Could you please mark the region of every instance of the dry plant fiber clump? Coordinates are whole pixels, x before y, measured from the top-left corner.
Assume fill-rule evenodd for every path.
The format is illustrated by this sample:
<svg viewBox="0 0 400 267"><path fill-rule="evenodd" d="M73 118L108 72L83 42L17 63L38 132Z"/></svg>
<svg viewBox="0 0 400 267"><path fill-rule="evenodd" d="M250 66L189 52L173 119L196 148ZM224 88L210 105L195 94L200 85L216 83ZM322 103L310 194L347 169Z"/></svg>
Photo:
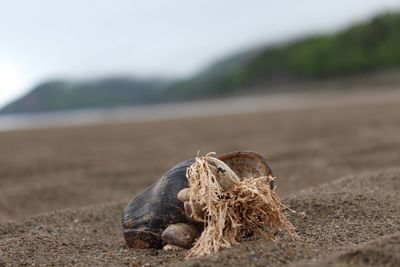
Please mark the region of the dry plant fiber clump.
<svg viewBox="0 0 400 267"><path fill-rule="evenodd" d="M285 231L293 238L297 238L294 227L285 216L284 211L288 208L282 204L276 192L270 187L270 183L275 177L269 176L265 176L242 179L235 173L222 161L212 156L215 153L210 153L205 156L196 158L195 162L188 168L187 172L190 188L190 201L192 205L202 205L204 213L201 217L195 213L193 216L196 220L204 222L204 230L201 235L187 255L187 258L197 257L216 252L223 248L228 248L241 242L245 236L254 235L262 236L268 240L276 240L276 233L279 231Z"/></svg>

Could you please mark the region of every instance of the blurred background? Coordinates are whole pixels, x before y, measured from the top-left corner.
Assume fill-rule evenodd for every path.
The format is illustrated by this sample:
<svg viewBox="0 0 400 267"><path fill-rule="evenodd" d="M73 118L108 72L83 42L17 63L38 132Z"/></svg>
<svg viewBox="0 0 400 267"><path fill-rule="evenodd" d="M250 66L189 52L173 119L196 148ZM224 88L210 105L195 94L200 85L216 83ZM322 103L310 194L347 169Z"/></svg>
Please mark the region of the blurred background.
<svg viewBox="0 0 400 267"><path fill-rule="evenodd" d="M40 1L28 3L22 1L4 2L0 11L0 89L1 114L29 113L100 108L110 108L215 98L254 93L279 93L303 89L306 83L375 75L390 80L397 79L395 72L400 66L400 2L387 0L375 1L345 1L334 3L325 3L309 0L301 3L261 1L236 1L224 2L196 1L188 3L177 1L118 1L114 3L107 1ZM334 88L345 92L350 88Z"/></svg>
<svg viewBox="0 0 400 267"><path fill-rule="evenodd" d="M0 1L0 219L14 219L63 208L72 208L114 201L125 201L176 163L201 153L212 151L222 153L242 149L259 151L271 161L277 175L285 178L278 188L283 195L343 175L371 168L385 168L398 162L400 85L400 2L395 0L281 1L154 1L107 1L91 0L27 1Z"/></svg>

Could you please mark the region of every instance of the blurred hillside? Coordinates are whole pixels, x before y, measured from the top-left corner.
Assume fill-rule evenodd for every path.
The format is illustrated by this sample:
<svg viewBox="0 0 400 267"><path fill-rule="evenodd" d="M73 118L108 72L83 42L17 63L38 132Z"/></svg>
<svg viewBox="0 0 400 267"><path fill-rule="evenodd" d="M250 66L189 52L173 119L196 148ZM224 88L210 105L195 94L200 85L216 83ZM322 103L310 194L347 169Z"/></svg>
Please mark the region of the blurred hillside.
<svg viewBox="0 0 400 267"><path fill-rule="evenodd" d="M33 89L30 93L3 108L0 113L8 113L29 112L86 108L111 107L188 100L221 96L240 93L245 94L248 88L256 86L266 91L270 90L271 86L278 83L284 83L323 80L328 78L347 77L357 74L366 74L374 72L382 72L400 69L400 13L388 13L377 17L368 22L359 24L337 33L310 37L284 44L242 52L222 60L212 65L207 69L189 79L177 81L153 80L143 80L124 78L114 78L82 82L56 81L46 82Z"/></svg>
<svg viewBox="0 0 400 267"><path fill-rule="evenodd" d="M171 81L156 79L143 80L121 77L115 77L96 80L84 81L76 81L58 80L48 81L36 87L26 95L3 108L2 113L9 113L32 112L79 109L88 108L109 108L121 106L126 106L138 104L144 104L152 102L156 95L160 94L160 91L170 85Z"/></svg>
<svg viewBox="0 0 400 267"><path fill-rule="evenodd" d="M235 66L224 72L225 64L217 64L199 75L189 80L181 82L163 93L165 98L180 99L189 99L195 97L205 97L228 94L239 91L261 84L264 90L269 90L268 85L279 83L319 80L329 78L333 78L373 72L400 69L400 13L392 13L379 16L368 22L359 24L337 33L307 38L289 43L266 48L258 54L246 53L247 57L239 57L243 64L237 64L236 56L222 62Z"/></svg>

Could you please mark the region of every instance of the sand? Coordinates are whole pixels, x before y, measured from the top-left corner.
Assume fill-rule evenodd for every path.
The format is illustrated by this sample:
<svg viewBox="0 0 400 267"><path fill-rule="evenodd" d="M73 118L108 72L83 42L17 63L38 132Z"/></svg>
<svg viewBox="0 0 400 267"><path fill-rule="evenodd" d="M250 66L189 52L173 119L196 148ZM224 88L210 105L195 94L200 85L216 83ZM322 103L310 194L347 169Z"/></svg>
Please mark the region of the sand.
<svg viewBox="0 0 400 267"><path fill-rule="evenodd" d="M0 132L0 265L110 265L155 266L163 264L171 266L354 266L400 266L400 98L391 96L375 102L348 101L340 106L315 106L307 108L250 113L201 118L129 123L111 125ZM168 252L160 250L135 250L127 248L122 237L121 222L122 210L132 196L157 179L175 163L194 156L198 150L204 153L211 151L222 153L240 149L255 150L268 158L278 179L278 191L284 202L298 213L288 213L300 236L301 241L294 241L282 234L277 243L263 240L251 239L240 245L200 259L183 261L185 252Z"/></svg>

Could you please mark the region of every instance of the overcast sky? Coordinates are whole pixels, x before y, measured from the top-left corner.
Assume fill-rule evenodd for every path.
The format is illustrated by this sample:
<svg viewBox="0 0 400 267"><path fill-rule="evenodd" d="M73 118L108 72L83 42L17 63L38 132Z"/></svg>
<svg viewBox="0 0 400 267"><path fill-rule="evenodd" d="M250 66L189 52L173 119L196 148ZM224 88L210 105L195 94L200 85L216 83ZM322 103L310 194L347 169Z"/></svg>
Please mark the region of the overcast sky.
<svg viewBox="0 0 400 267"><path fill-rule="evenodd" d="M299 1L287 0L276 1L268 0L216 0L210 1L186 0L13 0L0 0L0 106L24 93L38 83L46 79L56 77L94 77L104 75L130 74L142 76L163 75L183 76L190 75L217 59L236 51L261 44L272 43L318 32L333 31L392 8L400 8L400 0L338 0L334 1L306 0Z"/></svg>

